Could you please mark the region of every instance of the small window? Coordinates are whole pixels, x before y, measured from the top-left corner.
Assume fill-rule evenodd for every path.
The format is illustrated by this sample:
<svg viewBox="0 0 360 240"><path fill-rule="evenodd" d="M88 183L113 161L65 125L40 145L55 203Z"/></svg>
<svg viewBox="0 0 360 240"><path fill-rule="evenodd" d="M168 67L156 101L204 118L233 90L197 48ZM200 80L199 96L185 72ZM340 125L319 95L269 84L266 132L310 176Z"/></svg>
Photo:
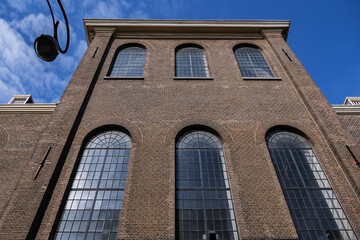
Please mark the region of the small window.
<svg viewBox="0 0 360 240"><path fill-rule="evenodd" d="M176 77L209 77L209 74L208 67L204 50L201 49L197 47L183 47L185 48L180 48L176 53L176 74L175 72Z"/></svg>
<svg viewBox="0 0 360 240"><path fill-rule="evenodd" d="M240 47L235 50L234 53L243 77L258 77L260 78L265 77L269 77L273 78L274 76L269 66L262 53L259 49L253 47L245 46L244 47Z"/></svg>
<svg viewBox="0 0 360 240"><path fill-rule="evenodd" d="M21 104L34 103L31 95L13 95L13 97L11 99L8 103L9 104Z"/></svg>
<svg viewBox="0 0 360 240"><path fill-rule="evenodd" d="M344 105L349 105L360 106L360 97L346 97Z"/></svg>
<svg viewBox="0 0 360 240"><path fill-rule="evenodd" d="M114 62L110 73L110 77L142 77L143 75L146 57L146 49L136 46L131 46L133 47L128 47L123 49L119 51Z"/></svg>

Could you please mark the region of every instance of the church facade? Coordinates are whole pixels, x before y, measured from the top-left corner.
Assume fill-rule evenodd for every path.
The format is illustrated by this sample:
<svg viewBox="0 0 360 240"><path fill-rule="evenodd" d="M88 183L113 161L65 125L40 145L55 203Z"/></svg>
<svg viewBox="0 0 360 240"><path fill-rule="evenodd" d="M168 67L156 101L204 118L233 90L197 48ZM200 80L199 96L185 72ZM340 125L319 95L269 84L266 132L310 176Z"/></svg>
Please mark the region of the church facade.
<svg viewBox="0 0 360 240"><path fill-rule="evenodd" d="M360 99L348 98L343 106L331 106L287 44L286 40L290 25L290 21L234 20L119 20L84 19L84 25L88 44L88 48L58 104L33 104L30 95L15 95L8 104L0 105L0 239L177 239L181 240L260 239L357 239L360 235Z"/></svg>

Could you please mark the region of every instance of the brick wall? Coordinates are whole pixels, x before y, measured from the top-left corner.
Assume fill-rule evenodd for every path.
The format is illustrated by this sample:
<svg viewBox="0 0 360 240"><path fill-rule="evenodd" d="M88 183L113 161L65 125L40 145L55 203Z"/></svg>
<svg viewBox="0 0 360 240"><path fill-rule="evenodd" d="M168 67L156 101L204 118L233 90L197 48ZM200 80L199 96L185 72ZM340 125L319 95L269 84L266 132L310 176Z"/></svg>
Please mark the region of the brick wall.
<svg viewBox="0 0 360 240"><path fill-rule="evenodd" d="M17 188L18 183L24 171L24 168L26 168L42 131L47 124L51 114L0 114L0 193L0 217L2 217L5 210L13 193Z"/></svg>
<svg viewBox="0 0 360 240"><path fill-rule="evenodd" d="M360 145L360 115L338 115L341 120L343 124L344 128L348 130L356 140L358 145Z"/></svg>

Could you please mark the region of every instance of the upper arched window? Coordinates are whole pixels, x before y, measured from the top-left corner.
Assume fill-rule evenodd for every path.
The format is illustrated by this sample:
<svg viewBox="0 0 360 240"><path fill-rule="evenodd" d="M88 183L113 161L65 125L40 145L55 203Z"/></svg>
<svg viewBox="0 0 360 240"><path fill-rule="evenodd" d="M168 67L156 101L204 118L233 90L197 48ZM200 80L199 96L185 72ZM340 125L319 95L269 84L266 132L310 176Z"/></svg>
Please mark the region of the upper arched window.
<svg viewBox="0 0 360 240"><path fill-rule="evenodd" d="M299 237L299 239L330 239L349 240L357 239L347 218L315 154L307 140L299 135L289 131L271 131L266 137L267 145L290 212Z"/></svg>
<svg viewBox="0 0 360 240"><path fill-rule="evenodd" d="M209 74L208 67L206 59L205 52L203 49L196 47L185 47L178 49L176 52L176 61L175 65L176 65L175 73L176 77L209 77Z"/></svg>
<svg viewBox="0 0 360 240"><path fill-rule="evenodd" d="M243 46L236 49L235 49L234 53L243 77L274 77L274 76L269 66L262 53L259 49L252 47L247 46Z"/></svg>
<svg viewBox="0 0 360 240"><path fill-rule="evenodd" d="M143 75L146 57L146 49L142 47L134 46L130 46L132 47L127 47L119 51L113 64L110 74L111 77L142 77Z"/></svg>
<svg viewBox="0 0 360 240"><path fill-rule="evenodd" d="M238 240L237 228L230 189L228 175L224 156L222 144L219 138L213 134L203 131L191 131L182 135L176 143L176 239L180 240L219 239Z"/></svg>
<svg viewBox="0 0 360 240"><path fill-rule="evenodd" d="M127 134L117 131L105 131L92 138L86 145L81 157L77 172L59 222L55 238L57 240L80 239L101 239L116 240L118 230L127 174L131 145L131 139Z"/></svg>

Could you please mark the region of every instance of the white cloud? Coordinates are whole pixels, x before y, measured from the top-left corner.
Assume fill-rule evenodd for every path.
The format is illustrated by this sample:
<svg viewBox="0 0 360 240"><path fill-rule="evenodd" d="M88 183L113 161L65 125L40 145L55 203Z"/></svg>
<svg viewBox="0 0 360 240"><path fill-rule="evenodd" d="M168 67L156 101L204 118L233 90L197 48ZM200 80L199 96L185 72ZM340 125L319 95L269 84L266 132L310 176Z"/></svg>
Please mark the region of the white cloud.
<svg viewBox="0 0 360 240"><path fill-rule="evenodd" d="M99 0L101 1L90 0L91 2L90 4L82 5L85 11L84 12L84 17L87 18L123 18L124 16L124 10L125 10L129 9L130 5L127 1L123 0L122 1L114 0L105 1Z"/></svg>
<svg viewBox="0 0 360 240"><path fill-rule="evenodd" d="M7 34L0 34L0 82L2 94L0 94L0 102L5 103L9 102L9 96L16 94L32 94L37 102L60 97L67 82L59 77L59 75L56 70L60 65L50 65L39 60L35 54L32 45L28 45L20 33L15 30L9 23L2 19L0 19L0 32ZM73 58L67 59L63 60L56 60L61 64L65 65L65 61L74 62ZM74 68L71 63L72 70Z"/></svg>
<svg viewBox="0 0 360 240"><path fill-rule="evenodd" d="M29 38L30 41L34 41L38 36L42 34L53 35L53 26L51 16L45 16L45 15L41 13L36 15L35 14L31 14L19 21L15 21L11 22L12 26L17 28L18 29L25 35Z"/></svg>
<svg viewBox="0 0 360 240"><path fill-rule="evenodd" d="M8 3L10 7L14 8L20 12L24 12L24 11L28 10L28 4L29 4L33 1L31 0L7 0L7 4Z"/></svg>
<svg viewBox="0 0 360 240"><path fill-rule="evenodd" d="M10 86L7 84L5 84L1 79L0 82L0 93L1 91L0 98L0 103L5 103L9 102L13 94L15 94L19 93L16 87Z"/></svg>
<svg viewBox="0 0 360 240"><path fill-rule="evenodd" d="M36 38L42 34L46 34L52 36L53 36L54 32L52 20L51 16L46 16L41 13L34 15L36 14L31 14L18 21L17 20L11 21L11 26L16 28L20 30L22 34L27 36L30 42L34 42ZM66 25L64 21L60 21L57 32L61 48L65 49L67 37ZM71 41L76 42L77 38L76 34L71 24L69 24L70 34Z"/></svg>

